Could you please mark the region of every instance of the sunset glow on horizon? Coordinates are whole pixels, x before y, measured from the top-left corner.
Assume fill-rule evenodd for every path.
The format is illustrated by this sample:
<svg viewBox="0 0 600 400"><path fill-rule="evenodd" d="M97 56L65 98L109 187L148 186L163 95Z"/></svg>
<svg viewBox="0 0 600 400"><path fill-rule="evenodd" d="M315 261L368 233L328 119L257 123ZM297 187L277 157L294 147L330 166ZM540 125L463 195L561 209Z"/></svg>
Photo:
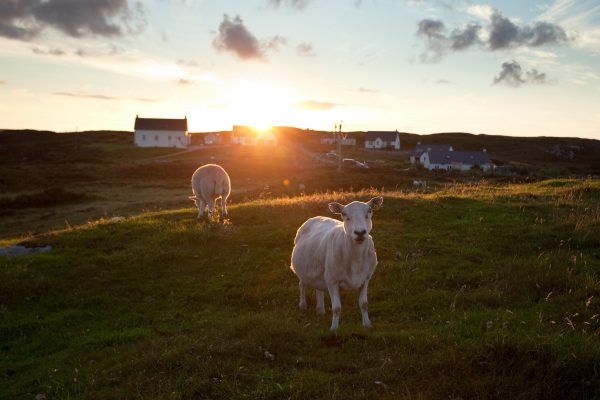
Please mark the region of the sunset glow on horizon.
<svg viewBox="0 0 600 400"><path fill-rule="evenodd" d="M516 0L462 1L447 3L440 0L409 1L306 0L302 1L251 0L243 3L230 0L211 2L199 0L161 1L109 0L101 4L72 1L72 14L51 0L44 6L45 14L16 0L10 13L0 16L0 103L2 107L0 129L36 129L64 131L111 129L132 131L135 115L151 118L187 118L192 132L230 130L234 124L260 127L287 126L332 131L335 121L344 121L344 130L397 130L422 134L453 131L521 136L574 136L600 139L600 9L595 0L541 0L531 4Z"/></svg>

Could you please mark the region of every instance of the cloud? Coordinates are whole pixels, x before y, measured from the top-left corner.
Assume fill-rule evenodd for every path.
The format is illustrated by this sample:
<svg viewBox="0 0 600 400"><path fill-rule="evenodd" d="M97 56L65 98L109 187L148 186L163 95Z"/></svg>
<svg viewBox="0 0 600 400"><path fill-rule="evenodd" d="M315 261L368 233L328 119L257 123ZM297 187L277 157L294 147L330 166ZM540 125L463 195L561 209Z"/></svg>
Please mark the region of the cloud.
<svg viewBox="0 0 600 400"><path fill-rule="evenodd" d="M489 5L470 5L466 8L466 12L472 15L480 18L485 20L489 20L495 11L495 8Z"/></svg>
<svg viewBox="0 0 600 400"><path fill-rule="evenodd" d="M488 18L487 35L482 34L486 31L478 22L471 22L461 29L455 29L448 34L444 22L439 20L425 19L418 21L416 35L425 40L425 50L421 55L421 62L438 62L446 53L466 50L475 45L481 45L485 50L494 51L504 49L522 47L538 47L548 45L559 45L569 42L569 38L563 28L550 22L538 21L531 25L518 25L503 15L499 11L488 6L472 6L468 8L468 12L482 18Z"/></svg>
<svg viewBox="0 0 600 400"><path fill-rule="evenodd" d="M276 9L282 6L286 6L286 7L298 10L304 10L313 0L268 0L267 3L268 6Z"/></svg>
<svg viewBox="0 0 600 400"><path fill-rule="evenodd" d="M495 50L502 49L524 45L534 47L538 47L544 45L557 45L568 42L568 38L565 31L558 25L547 22L537 22L532 26L528 26L520 27L496 11L491 17L490 34L488 42L489 50Z"/></svg>
<svg viewBox="0 0 600 400"><path fill-rule="evenodd" d="M76 0L5 0L0 3L0 36L22 40L30 40L36 37L46 28L52 28L66 35L77 38L88 36L115 37L122 36L126 33L131 34L141 30L145 22L143 18L144 10L141 2L135 2L131 8L128 0L90 0L86 1Z"/></svg>
<svg viewBox="0 0 600 400"><path fill-rule="evenodd" d="M41 49L37 47L34 47L31 49L33 53L40 55L44 55L61 56L65 55L66 53L65 51L59 48L50 48L46 50Z"/></svg>
<svg viewBox="0 0 600 400"><path fill-rule="evenodd" d="M0 85L2 85L6 84L6 82L2 80L0 80Z"/></svg>
<svg viewBox="0 0 600 400"><path fill-rule="evenodd" d="M354 90L355 91L361 93L368 94L372 94L381 93L381 91L376 89L364 88L365 87L360 87Z"/></svg>
<svg viewBox="0 0 600 400"><path fill-rule="evenodd" d="M179 85L195 85L195 82L192 80L181 78L175 82Z"/></svg>
<svg viewBox="0 0 600 400"><path fill-rule="evenodd" d="M546 74L533 69L525 73L525 77L522 69L519 63L514 60L510 62L504 62L502 65L502 69L497 77L494 77L493 84L504 84L513 88L517 88L524 84L547 84Z"/></svg>
<svg viewBox="0 0 600 400"><path fill-rule="evenodd" d="M279 51L281 47L287 45L287 39L283 37L279 36L274 36L274 37L268 40L263 42L261 46L265 51Z"/></svg>
<svg viewBox="0 0 600 400"><path fill-rule="evenodd" d="M323 102L311 100L300 102L295 104L296 107L301 109L315 111L326 111L342 105L342 104L327 102Z"/></svg>
<svg viewBox="0 0 600 400"><path fill-rule="evenodd" d="M539 19L553 22L559 24L569 30L569 34L573 34L576 38L575 45L585 49L600 53L600 5L597 0L555 0L553 4L539 17Z"/></svg>
<svg viewBox="0 0 600 400"><path fill-rule="evenodd" d="M525 74L527 74L527 81L528 83L537 84L546 84L547 82L546 77L547 79L547 77L546 73L542 73L538 72L535 68Z"/></svg>
<svg viewBox="0 0 600 400"><path fill-rule="evenodd" d="M142 102L154 102L157 100L146 98L123 98L111 96L100 94L89 93L75 92L53 92L52 94L57 96L61 96L77 98L94 99L115 101L126 100L132 100Z"/></svg>
<svg viewBox="0 0 600 400"><path fill-rule="evenodd" d="M219 27L217 36L213 41L213 46L216 50L229 52L244 60L257 59L266 59L266 52L274 51L278 51L280 47L287 44L287 40L279 35L272 38L261 42L247 29L239 15L232 20L225 14Z"/></svg>
<svg viewBox="0 0 600 400"><path fill-rule="evenodd" d="M310 43L300 43L296 48L298 54L302 56L311 57L317 56L314 52L313 45Z"/></svg>
<svg viewBox="0 0 600 400"><path fill-rule="evenodd" d="M442 21L429 19L425 19L418 22L417 35L425 39L426 41L426 51L421 54L421 62L435 62L440 60L443 56L447 47L447 38L445 34L446 27Z"/></svg>
<svg viewBox="0 0 600 400"><path fill-rule="evenodd" d="M113 44L107 44L104 48L99 50L97 49L90 50L88 49L79 48L72 53L80 57L100 57L110 55L116 55L125 53L124 49Z"/></svg>
<svg viewBox="0 0 600 400"><path fill-rule="evenodd" d="M176 62L179 66L187 68L197 68L200 66L197 61L189 59L178 59Z"/></svg>
<svg viewBox="0 0 600 400"><path fill-rule="evenodd" d="M464 30L456 29L450 34L450 48L455 51L466 49L474 44L479 43L479 38L478 34L482 27L476 23L470 23Z"/></svg>
<svg viewBox="0 0 600 400"><path fill-rule="evenodd" d="M440 79L435 82L435 83L439 85L449 84L453 83L451 81L444 79Z"/></svg>

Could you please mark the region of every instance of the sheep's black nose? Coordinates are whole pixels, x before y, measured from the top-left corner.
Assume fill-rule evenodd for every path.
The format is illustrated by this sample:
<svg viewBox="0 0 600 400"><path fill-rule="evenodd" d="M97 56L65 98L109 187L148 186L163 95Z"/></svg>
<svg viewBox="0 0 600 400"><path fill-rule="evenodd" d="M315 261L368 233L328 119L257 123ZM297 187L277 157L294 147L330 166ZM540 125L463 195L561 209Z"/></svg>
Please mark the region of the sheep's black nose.
<svg viewBox="0 0 600 400"><path fill-rule="evenodd" d="M364 236L366 234L366 230L361 230L363 231L354 231L354 235L355 234L358 236Z"/></svg>

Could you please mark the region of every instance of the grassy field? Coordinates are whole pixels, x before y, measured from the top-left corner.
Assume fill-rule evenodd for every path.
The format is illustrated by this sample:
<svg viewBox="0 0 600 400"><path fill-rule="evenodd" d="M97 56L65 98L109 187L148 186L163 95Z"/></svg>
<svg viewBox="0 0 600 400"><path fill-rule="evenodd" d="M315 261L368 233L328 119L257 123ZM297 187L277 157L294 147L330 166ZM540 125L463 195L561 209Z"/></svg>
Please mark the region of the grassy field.
<svg viewBox="0 0 600 400"><path fill-rule="evenodd" d="M34 237L32 242L54 246L50 253L0 260L0 398L31 398L43 393L48 399L147 398L276 399L338 398L342 399L597 398L600 388L600 182L596 180L549 180L528 184L453 184L426 194L393 190L331 191L303 196L283 193L239 200L229 208L231 219L224 222L197 222L192 208L177 208L137 215L115 223L106 219ZM384 197L384 207L375 214L373 235L380 263L368 291L373 330L361 327L356 291L343 293L340 331L329 333L330 316L315 316L312 292L307 313L297 309L297 280L288 267L295 231L308 216L328 215L327 202L369 198L377 193Z"/></svg>
<svg viewBox="0 0 600 400"><path fill-rule="evenodd" d="M0 132L0 244L35 235L104 218L135 215L144 212L181 208L191 204L187 198L191 194L190 177L198 166L210 162L222 164L231 175L233 190L230 200L234 203L272 196L290 196L300 194L299 187L303 183L307 193L344 189L358 189L367 187L410 189L414 178L423 172L401 173L393 170L397 162L390 162L382 168L365 171L344 171L340 176L334 166L315 162L313 151L303 150L293 143L268 149L233 146L194 149L183 153L180 149L138 148L133 146L131 132L90 132L58 134L50 132ZM448 175L434 178L441 181L451 181L463 177ZM356 153L357 157L383 157L363 151ZM387 154L388 159L400 158Z"/></svg>

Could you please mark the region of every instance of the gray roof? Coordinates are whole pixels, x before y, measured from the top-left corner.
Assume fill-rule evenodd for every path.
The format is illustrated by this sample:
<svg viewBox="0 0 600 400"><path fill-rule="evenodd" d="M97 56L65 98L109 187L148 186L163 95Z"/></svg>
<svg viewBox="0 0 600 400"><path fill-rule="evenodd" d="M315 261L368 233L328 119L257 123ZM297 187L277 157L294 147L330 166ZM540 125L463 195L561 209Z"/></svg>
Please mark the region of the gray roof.
<svg viewBox="0 0 600 400"><path fill-rule="evenodd" d="M460 163L468 165L482 165L489 164L490 160L487 152L481 151L428 151L429 157L429 162L435 164L443 164Z"/></svg>
<svg viewBox="0 0 600 400"><path fill-rule="evenodd" d="M136 130L153 130L162 131L160 130L169 131L188 131L187 122L187 118L181 119L170 119L148 118L142 118L136 117L134 128Z"/></svg>
<svg viewBox="0 0 600 400"><path fill-rule="evenodd" d="M381 140L386 142L395 141L398 134L398 132L396 131L368 131L366 135L365 140L370 141L374 141L378 138L381 138Z"/></svg>

